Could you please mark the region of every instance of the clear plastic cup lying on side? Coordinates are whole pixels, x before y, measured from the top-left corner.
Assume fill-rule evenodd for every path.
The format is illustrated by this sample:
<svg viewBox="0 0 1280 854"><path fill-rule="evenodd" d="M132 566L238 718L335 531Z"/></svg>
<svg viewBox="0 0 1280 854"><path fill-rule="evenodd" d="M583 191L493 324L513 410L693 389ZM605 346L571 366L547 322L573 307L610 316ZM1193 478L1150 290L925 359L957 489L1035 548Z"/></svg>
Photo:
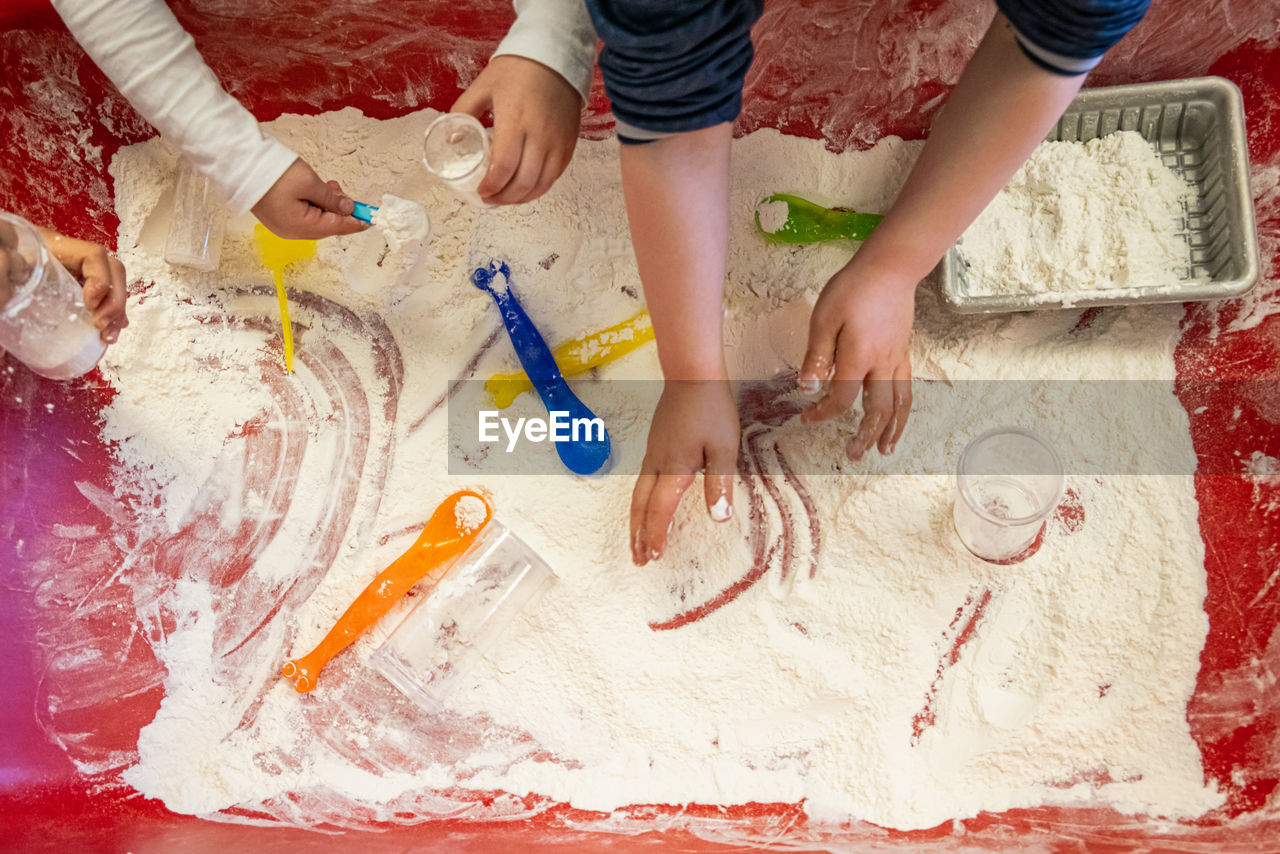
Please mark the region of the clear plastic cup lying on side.
<svg viewBox="0 0 1280 854"><path fill-rule="evenodd" d="M1015 427L1001 427L985 432L970 442L961 455L957 473L957 493L953 514L955 529L963 544L975 555L986 560L1001 561L1015 557L1032 544L1063 495L1065 480L1062 462L1056 450L1044 439L1031 431Z"/></svg>
<svg viewBox="0 0 1280 854"><path fill-rule="evenodd" d="M425 132L423 161L427 169L466 202L479 206L485 205L476 190L487 172L490 158L489 133L475 117L464 113L446 113L439 116L429 124Z"/></svg>
<svg viewBox="0 0 1280 854"><path fill-rule="evenodd" d="M175 186L174 201L167 234L164 257L169 264L184 266L207 272L217 268L224 235L226 211L216 191L207 177L198 172L186 158L178 159Z"/></svg>
<svg viewBox="0 0 1280 854"><path fill-rule="evenodd" d="M86 374L99 362L106 348L84 302L82 287L67 269L49 254L39 231L22 217L0 211L0 250L6 253L7 280L0 283L0 348L10 353L38 374L51 379L66 380Z"/></svg>
<svg viewBox="0 0 1280 854"><path fill-rule="evenodd" d="M439 713L447 696L490 649L523 608L530 606L557 578L551 569L531 548L499 522L491 521L475 542L395 629L385 643L369 657L370 665L428 713Z"/></svg>

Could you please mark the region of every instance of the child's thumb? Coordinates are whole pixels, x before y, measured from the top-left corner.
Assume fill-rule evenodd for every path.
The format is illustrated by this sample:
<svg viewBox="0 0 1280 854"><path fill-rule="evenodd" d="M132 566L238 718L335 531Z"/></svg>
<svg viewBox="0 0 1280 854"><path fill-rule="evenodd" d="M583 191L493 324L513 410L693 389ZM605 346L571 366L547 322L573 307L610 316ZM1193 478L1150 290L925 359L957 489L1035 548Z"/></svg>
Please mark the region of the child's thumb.
<svg viewBox="0 0 1280 854"><path fill-rule="evenodd" d="M465 113L479 119L487 112L492 109L492 101L491 92L486 88L473 84L459 96L449 110L453 113Z"/></svg>
<svg viewBox="0 0 1280 854"><path fill-rule="evenodd" d="M342 191L337 181L324 182L316 175L302 198L325 210L349 216L354 210L354 201Z"/></svg>

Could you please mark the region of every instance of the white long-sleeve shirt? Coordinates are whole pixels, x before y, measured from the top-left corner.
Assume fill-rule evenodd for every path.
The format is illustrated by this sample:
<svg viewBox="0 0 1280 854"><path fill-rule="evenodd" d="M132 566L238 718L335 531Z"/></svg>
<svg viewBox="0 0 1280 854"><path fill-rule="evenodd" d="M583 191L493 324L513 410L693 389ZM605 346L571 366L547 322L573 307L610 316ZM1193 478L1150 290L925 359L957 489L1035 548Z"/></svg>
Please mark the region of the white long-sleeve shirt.
<svg viewBox="0 0 1280 854"><path fill-rule="evenodd" d="M133 107L218 185L233 212L242 213L254 206L298 156L288 148L264 132L250 112L224 90L195 47L194 42L162 0L51 0L72 34ZM596 40L583 0L515 0L517 19L493 55L518 55L537 61L563 76L586 99L590 87Z"/></svg>
<svg viewBox="0 0 1280 854"><path fill-rule="evenodd" d="M517 17L493 55L516 55L538 62L559 74L577 90L584 101L588 98L594 70L597 36L583 0L513 0Z"/></svg>

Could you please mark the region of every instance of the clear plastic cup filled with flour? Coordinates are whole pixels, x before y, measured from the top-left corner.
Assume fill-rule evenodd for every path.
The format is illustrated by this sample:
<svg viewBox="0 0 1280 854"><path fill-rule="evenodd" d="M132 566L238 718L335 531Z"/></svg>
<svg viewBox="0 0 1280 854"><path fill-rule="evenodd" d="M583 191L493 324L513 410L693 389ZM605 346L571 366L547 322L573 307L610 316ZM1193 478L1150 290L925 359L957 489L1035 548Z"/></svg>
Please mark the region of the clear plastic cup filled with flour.
<svg viewBox="0 0 1280 854"><path fill-rule="evenodd" d="M963 544L975 555L986 560L999 561L1015 557L1031 545L1062 497L1065 481L1062 462L1056 450L1044 439L1031 431L1015 427L1002 427L985 432L969 443L962 453L957 472L957 493L953 514L955 529Z"/></svg>
<svg viewBox="0 0 1280 854"><path fill-rule="evenodd" d="M85 374L97 364L106 350L83 299L82 287L67 269L50 254L39 231L29 222L16 215L0 212L0 250L6 254L7 281L0 282L0 346L42 376L57 380L71 379Z"/></svg>
<svg viewBox="0 0 1280 854"><path fill-rule="evenodd" d="M557 578L549 566L523 541L500 523L492 520L474 543L440 581L405 618L380 648L370 656L370 664L420 707L433 715L442 709L444 700L501 636L522 610L534 603Z"/></svg>
<svg viewBox="0 0 1280 854"><path fill-rule="evenodd" d="M471 205L485 205L476 190L487 172L490 156L489 133L475 117L463 113L446 113L439 116L429 124L425 132L423 161L427 169L454 192Z"/></svg>
<svg viewBox="0 0 1280 854"><path fill-rule="evenodd" d="M184 156L178 160L176 176L174 201L167 234L164 257L169 264L184 266L207 272L218 268L227 212L209 179L198 171Z"/></svg>

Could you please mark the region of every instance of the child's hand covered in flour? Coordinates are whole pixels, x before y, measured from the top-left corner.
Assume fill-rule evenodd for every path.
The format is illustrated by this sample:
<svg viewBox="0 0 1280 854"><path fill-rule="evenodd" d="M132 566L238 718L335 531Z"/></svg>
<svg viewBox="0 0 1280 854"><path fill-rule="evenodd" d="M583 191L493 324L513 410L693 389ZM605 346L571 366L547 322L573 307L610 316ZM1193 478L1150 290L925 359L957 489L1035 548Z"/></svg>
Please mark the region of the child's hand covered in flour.
<svg viewBox="0 0 1280 854"><path fill-rule="evenodd" d="M732 483L739 445L739 418L727 378L702 381L682 380L666 382L651 423L646 454L632 495L630 527L633 562L640 567L662 556L666 548L668 534L679 502L699 471L703 473L706 508L715 521L727 521L732 515Z"/></svg>
<svg viewBox="0 0 1280 854"><path fill-rule="evenodd" d="M298 157L286 170L267 192L252 208L253 214L277 236L287 239L317 239L362 231L368 225L350 216L354 209L354 201L343 192L336 181L324 182L306 162Z"/></svg>
<svg viewBox="0 0 1280 854"><path fill-rule="evenodd" d="M862 393L864 413L855 435L846 443L846 454L856 462L874 443L882 454L891 454L907 423L912 401L909 349L914 313L915 277L865 261L861 252L829 280L815 305L810 322L809 341L798 381L803 389L816 392L824 380L831 380L822 399L805 408L801 419L810 422L826 420L847 410Z"/></svg>
<svg viewBox="0 0 1280 854"><path fill-rule="evenodd" d="M477 191L484 201L491 204L517 204L532 201L546 192L569 164L578 136L582 104L580 95L564 77L541 63L516 55L501 55L493 58L473 83L450 109L482 118L487 112L493 115L493 127L490 166Z"/></svg>

